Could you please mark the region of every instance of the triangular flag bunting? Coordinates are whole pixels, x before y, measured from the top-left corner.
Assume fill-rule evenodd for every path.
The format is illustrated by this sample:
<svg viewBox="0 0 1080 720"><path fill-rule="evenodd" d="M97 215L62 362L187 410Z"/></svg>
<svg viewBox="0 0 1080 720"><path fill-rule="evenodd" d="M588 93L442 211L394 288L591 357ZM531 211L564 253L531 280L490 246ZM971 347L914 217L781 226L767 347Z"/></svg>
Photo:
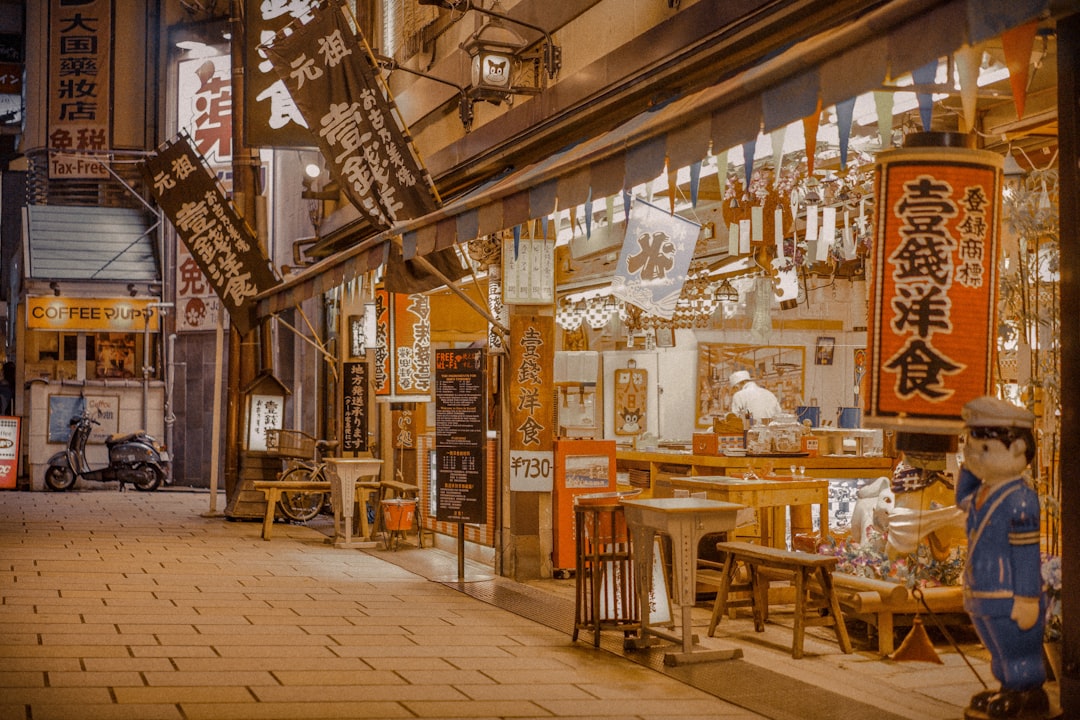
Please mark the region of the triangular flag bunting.
<svg viewBox="0 0 1080 720"><path fill-rule="evenodd" d="M884 150L892 147L893 113L893 107L894 99L891 92L874 92L874 97L881 148Z"/></svg>
<svg viewBox="0 0 1080 720"><path fill-rule="evenodd" d="M974 129L978 86L977 81L981 62L982 52L981 48L965 45L953 54L957 70L961 99L962 112L960 120L959 128L962 133L970 133Z"/></svg>
<svg viewBox="0 0 1080 720"><path fill-rule="evenodd" d="M935 59L929 63L912 71L912 76L916 86L926 86L935 84L939 60ZM928 92L917 92L916 96L918 103L923 130L928 133L931 129L933 96Z"/></svg>
<svg viewBox="0 0 1080 720"><path fill-rule="evenodd" d="M839 138L840 164L841 170L846 170L848 154L855 102L855 97L851 99L837 103L836 109Z"/></svg>
<svg viewBox="0 0 1080 720"><path fill-rule="evenodd" d="M1038 22L1036 21L1005 32L1001 36L1005 61L1010 74L1010 83L1018 119L1023 119L1024 113L1031 55Z"/></svg>
<svg viewBox="0 0 1080 720"><path fill-rule="evenodd" d="M672 170L669 165L667 175L669 198L670 213L675 214L676 196L678 193L678 189L677 170Z"/></svg>
<svg viewBox="0 0 1080 720"><path fill-rule="evenodd" d="M807 177L812 176L814 171L817 137L820 122L821 106L821 101L819 97L815 111L812 115L803 118L805 149L807 161Z"/></svg>
<svg viewBox="0 0 1080 720"><path fill-rule="evenodd" d="M584 204L586 238L587 240L591 238L591 228L593 216L592 187L590 186L586 200Z"/></svg>
<svg viewBox="0 0 1080 720"><path fill-rule="evenodd" d="M784 152L783 150L786 133L786 125L775 130L771 134L771 140L773 153L772 158L774 171L778 177L781 166Z"/></svg>
<svg viewBox="0 0 1080 720"><path fill-rule="evenodd" d="M753 170L753 166L756 149L757 138L747 142L742 145L744 161L744 171L745 181L743 189L745 193L749 194L749 188Z"/></svg>
<svg viewBox="0 0 1080 720"><path fill-rule="evenodd" d="M697 208L702 162L698 161L690 165L690 197L692 208Z"/></svg>

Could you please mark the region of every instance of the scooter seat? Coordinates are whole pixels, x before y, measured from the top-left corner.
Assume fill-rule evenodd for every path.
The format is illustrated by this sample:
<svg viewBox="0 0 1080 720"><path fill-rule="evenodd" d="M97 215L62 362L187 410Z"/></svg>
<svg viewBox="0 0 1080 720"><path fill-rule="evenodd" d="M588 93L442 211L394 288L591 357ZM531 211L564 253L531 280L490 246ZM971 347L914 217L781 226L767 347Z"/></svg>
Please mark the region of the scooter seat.
<svg viewBox="0 0 1080 720"><path fill-rule="evenodd" d="M106 443L110 445L139 439L146 435L146 431L141 429L126 433L118 433L112 434L107 438Z"/></svg>

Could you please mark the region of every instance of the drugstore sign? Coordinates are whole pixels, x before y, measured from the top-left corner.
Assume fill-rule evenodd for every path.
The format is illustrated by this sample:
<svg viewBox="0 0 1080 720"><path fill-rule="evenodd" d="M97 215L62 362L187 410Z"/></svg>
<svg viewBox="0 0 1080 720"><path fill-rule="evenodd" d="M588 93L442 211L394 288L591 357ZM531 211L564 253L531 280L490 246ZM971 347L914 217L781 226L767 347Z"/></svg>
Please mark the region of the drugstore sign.
<svg viewBox="0 0 1080 720"><path fill-rule="evenodd" d="M157 331L159 327L159 309L148 306L155 301L148 299L106 298L29 297L27 301L27 329L126 332Z"/></svg>

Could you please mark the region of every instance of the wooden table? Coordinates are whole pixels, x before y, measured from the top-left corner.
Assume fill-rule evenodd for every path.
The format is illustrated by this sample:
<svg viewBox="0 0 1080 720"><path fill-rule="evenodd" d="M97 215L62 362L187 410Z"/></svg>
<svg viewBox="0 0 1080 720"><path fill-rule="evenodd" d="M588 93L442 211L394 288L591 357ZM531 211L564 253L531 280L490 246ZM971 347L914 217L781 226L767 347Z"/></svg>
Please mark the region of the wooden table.
<svg viewBox="0 0 1080 720"><path fill-rule="evenodd" d="M734 503L696 498L622 499L631 540L635 577L642 580L636 584L641 615L641 629L635 645L642 648L649 645L649 634L682 645L682 653L665 654L665 664L674 665L710 660L729 659L743 656L741 649L705 651L694 653L691 611L695 602L695 578L699 539L706 534L734 530L737 511L743 507ZM681 636L649 625L649 596L653 559L653 538L658 533L669 535L672 541L672 566L678 588L678 601L681 611Z"/></svg>
<svg viewBox="0 0 1080 720"><path fill-rule="evenodd" d="M776 476L749 479L721 475L685 477L664 475L656 479L653 497L671 496L676 488L697 492L704 491L709 499L740 504L757 509L761 543L771 547L786 549L786 507L819 505L822 520L821 525L823 539L828 533L829 480L808 477Z"/></svg>

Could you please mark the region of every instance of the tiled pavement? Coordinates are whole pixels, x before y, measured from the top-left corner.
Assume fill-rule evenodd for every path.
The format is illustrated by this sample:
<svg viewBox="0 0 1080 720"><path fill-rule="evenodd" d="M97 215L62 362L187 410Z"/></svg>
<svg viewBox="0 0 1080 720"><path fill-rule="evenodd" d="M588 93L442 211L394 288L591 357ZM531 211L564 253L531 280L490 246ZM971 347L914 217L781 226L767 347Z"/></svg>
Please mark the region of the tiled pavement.
<svg viewBox="0 0 1080 720"><path fill-rule="evenodd" d="M790 628L778 613L763 635L753 633L750 619L724 620L716 639L704 638L709 610L703 605L693 611L701 643L742 647L745 659L665 669L652 652L623 653L618 637L606 638L601 649L571 639L573 581L543 581L525 586L500 578L476 584L428 580L455 576L457 557L436 549L344 550L328 544L325 528L276 524L271 542L260 539L260 524L206 516L209 494L174 490L144 493L98 489L68 494L0 492L0 720L308 718L732 718L895 718L960 718L968 697L981 687L956 653L939 646L945 666L892 662L866 650L844 656L825 633L807 638L807 658L790 659ZM975 648L974 665L991 682L985 657Z"/></svg>

